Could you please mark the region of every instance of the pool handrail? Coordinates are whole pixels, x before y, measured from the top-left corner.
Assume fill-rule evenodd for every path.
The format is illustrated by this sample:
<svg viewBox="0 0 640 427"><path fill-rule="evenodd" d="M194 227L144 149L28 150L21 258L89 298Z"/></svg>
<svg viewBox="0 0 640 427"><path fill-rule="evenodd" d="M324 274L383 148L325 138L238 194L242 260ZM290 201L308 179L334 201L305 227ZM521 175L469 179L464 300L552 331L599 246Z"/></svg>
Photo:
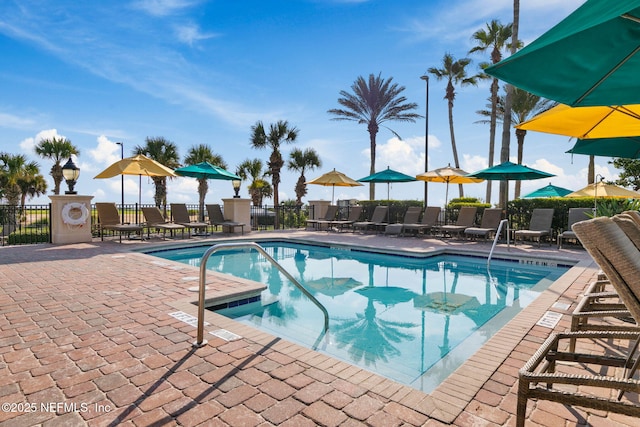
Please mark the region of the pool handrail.
<svg viewBox="0 0 640 427"><path fill-rule="evenodd" d="M487 267L491 266L490 265L491 259L503 226L506 222L506 234L507 246L510 250L510 237L509 224L508 219L504 219L500 221L500 222L494 238L494 239L487 261Z"/></svg>
<svg viewBox="0 0 640 427"><path fill-rule="evenodd" d="M323 312L324 318L324 328L323 333L326 333L329 327L329 316L325 307L301 284L258 244L254 242L234 242L230 243L221 243L214 245L206 250L202 257L200 266L198 308L197 340L192 345L198 348L208 344L204 337L204 320L206 277L206 264L211 254L221 249L232 248L252 248L256 250L261 254L275 267L283 274L306 296Z"/></svg>

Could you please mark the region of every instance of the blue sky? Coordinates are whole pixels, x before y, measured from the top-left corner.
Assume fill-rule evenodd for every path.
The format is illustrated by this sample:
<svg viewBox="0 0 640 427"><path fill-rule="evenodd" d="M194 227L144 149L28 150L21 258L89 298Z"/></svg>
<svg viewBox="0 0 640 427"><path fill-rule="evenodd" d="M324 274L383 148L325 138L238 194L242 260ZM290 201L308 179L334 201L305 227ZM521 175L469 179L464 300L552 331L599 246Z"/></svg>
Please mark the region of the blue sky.
<svg viewBox="0 0 640 427"><path fill-rule="evenodd" d="M245 159L261 158L265 163L270 151L250 148L250 127L260 119L267 125L283 119L299 129L297 144L282 146L285 157L293 147L313 147L322 158L323 168L306 173L309 180L335 168L356 179L369 175L369 141L365 125L333 120L326 110L338 107L339 90L348 90L357 77L379 74L405 87L404 96L425 115L426 84L420 77L430 67L440 67L446 51L457 58L472 57L471 74L489 56L467 53L473 45L471 35L494 18L505 24L512 21L512 0L402 0L365 0L235 1L211 0L121 0L81 2L74 0L5 0L0 3L0 151L25 154L38 162L52 189L49 161L36 157L32 148L42 137L63 136L82 150L77 162L82 171L76 190L94 196L93 201L120 201L120 178L97 180L92 177L120 158L120 147L114 142L123 141L126 157L148 137L163 137L177 144L182 159L191 146L205 143L223 157L232 172ZM575 190L585 186L588 157L564 154L573 144L565 137L528 132L523 163L558 175L550 180L523 182L523 194L551 183ZM478 124L477 110L485 108L489 94L489 81L474 87L458 88L454 111L456 139L462 168L471 173L487 166L489 125ZM411 175L424 172L424 119L413 123L387 123L403 140L382 127L378 135L376 170L389 167ZM446 82L430 77L429 88L429 170L453 163L444 90ZM538 0L521 2L520 38L527 44L571 13L584 0ZM179 177L169 183L168 201L197 203L197 180ZM424 185L420 182L392 185L391 198L422 200ZM211 181L207 203L215 203L234 194L229 181ZM281 200L295 198L296 173L284 171L280 191ZM368 186L336 190L336 198L368 199ZM445 185L429 184L429 204L444 205ZM125 202L137 202L138 177L126 177ZM596 158L596 172L611 180L617 177L607 158ZM306 200L331 199L331 188L311 185ZM466 196L485 197L485 183L464 186ZM142 178L142 203L152 202L153 182ZM377 186L376 198L386 198L385 184ZM513 136L510 155L515 158L517 145ZM29 203L48 203L48 197L41 197ZM451 188L450 197L457 197L457 188ZM241 194L247 197L245 182ZM495 186L492 201L497 202Z"/></svg>

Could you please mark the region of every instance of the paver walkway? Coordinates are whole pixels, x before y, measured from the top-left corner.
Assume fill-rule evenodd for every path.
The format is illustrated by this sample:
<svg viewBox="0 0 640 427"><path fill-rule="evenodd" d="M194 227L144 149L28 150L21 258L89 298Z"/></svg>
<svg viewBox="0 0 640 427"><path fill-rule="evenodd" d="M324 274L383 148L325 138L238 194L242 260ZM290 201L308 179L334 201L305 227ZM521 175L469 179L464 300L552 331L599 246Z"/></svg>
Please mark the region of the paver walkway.
<svg viewBox="0 0 640 427"><path fill-rule="evenodd" d="M481 425L514 425L518 370L552 330L533 325L556 300L572 303L597 272L592 265L576 269L561 283L526 309L476 356L475 363L490 367L485 377L466 365L434 393L428 395L210 313L208 330L223 328L243 337L230 342L207 333L208 345L194 350L195 327L172 315L197 297L187 289L196 284L197 269L157 260L146 255L128 252L132 245L109 241L61 246L41 245L0 248L0 424L14 426L172 426L224 425L237 426L349 426L353 425L394 426L449 425L439 420L453 416L450 423L458 426ZM529 403L531 425L553 426L589 422L593 424L637 425L637 420L613 414L585 411L547 402ZM458 242L387 237L295 232L294 236L342 240L360 244L425 250L462 244ZM523 244L513 253L550 253L576 259L587 259L582 250L537 249ZM244 281L210 275L209 286L215 289L248 286ZM466 383L479 382L471 397L465 398ZM568 315L555 328L561 331L569 326ZM469 245L486 252L489 245L478 243ZM504 358L495 358L501 347L508 348Z"/></svg>

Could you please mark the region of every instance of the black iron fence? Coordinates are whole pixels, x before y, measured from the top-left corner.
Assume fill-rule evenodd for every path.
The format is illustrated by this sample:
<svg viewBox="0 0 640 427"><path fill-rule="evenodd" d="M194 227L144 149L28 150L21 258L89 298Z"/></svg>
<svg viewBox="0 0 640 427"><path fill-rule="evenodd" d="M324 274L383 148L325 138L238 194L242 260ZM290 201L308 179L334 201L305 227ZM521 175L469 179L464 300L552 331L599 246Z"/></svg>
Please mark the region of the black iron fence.
<svg viewBox="0 0 640 427"><path fill-rule="evenodd" d="M13 245L51 242L51 204L44 205L26 205L23 209L19 206L0 205L0 245ZM276 207L275 206L251 206L251 230L261 231L279 229L287 229L304 228L313 208L308 206L288 206L284 205ZM117 205L122 223L138 224L146 222L141 207L153 207L153 203L140 205L136 204ZM186 204L192 220L199 220L201 216L198 204ZM96 208L92 206L91 215L92 219L93 235L98 236L98 217ZM170 206L160 208L167 219L171 219L171 213ZM205 209L204 220L208 219Z"/></svg>
<svg viewBox="0 0 640 427"><path fill-rule="evenodd" d="M7 245L14 245L50 242L50 238L51 234L50 229L50 205L27 205L23 208L20 206L4 205L0 205L0 243L2 246Z"/></svg>

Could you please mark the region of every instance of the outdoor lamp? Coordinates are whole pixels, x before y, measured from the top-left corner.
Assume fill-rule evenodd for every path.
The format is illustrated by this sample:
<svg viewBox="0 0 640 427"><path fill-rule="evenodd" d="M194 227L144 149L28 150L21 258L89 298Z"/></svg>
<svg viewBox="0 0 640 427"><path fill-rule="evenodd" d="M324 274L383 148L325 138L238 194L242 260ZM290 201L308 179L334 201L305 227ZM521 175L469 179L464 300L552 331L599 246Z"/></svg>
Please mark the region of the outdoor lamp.
<svg viewBox="0 0 640 427"><path fill-rule="evenodd" d="M80 173L80 169L76 166L71 157L69 157L68 161L62 168L62 173L65 180L68 186L69 190L64 193L66 194L78 194L74 191L74 187L79 177Z"/></svg>
<svg viewBox="0 0 640 427"><path fill-rule="evenodd" d="M235 196L234 194L233 198L240 198L239 193L239 192L241 185L241 181L239 180L235 180L235 178L232 182L233 188L235 192Z"/></svg>

